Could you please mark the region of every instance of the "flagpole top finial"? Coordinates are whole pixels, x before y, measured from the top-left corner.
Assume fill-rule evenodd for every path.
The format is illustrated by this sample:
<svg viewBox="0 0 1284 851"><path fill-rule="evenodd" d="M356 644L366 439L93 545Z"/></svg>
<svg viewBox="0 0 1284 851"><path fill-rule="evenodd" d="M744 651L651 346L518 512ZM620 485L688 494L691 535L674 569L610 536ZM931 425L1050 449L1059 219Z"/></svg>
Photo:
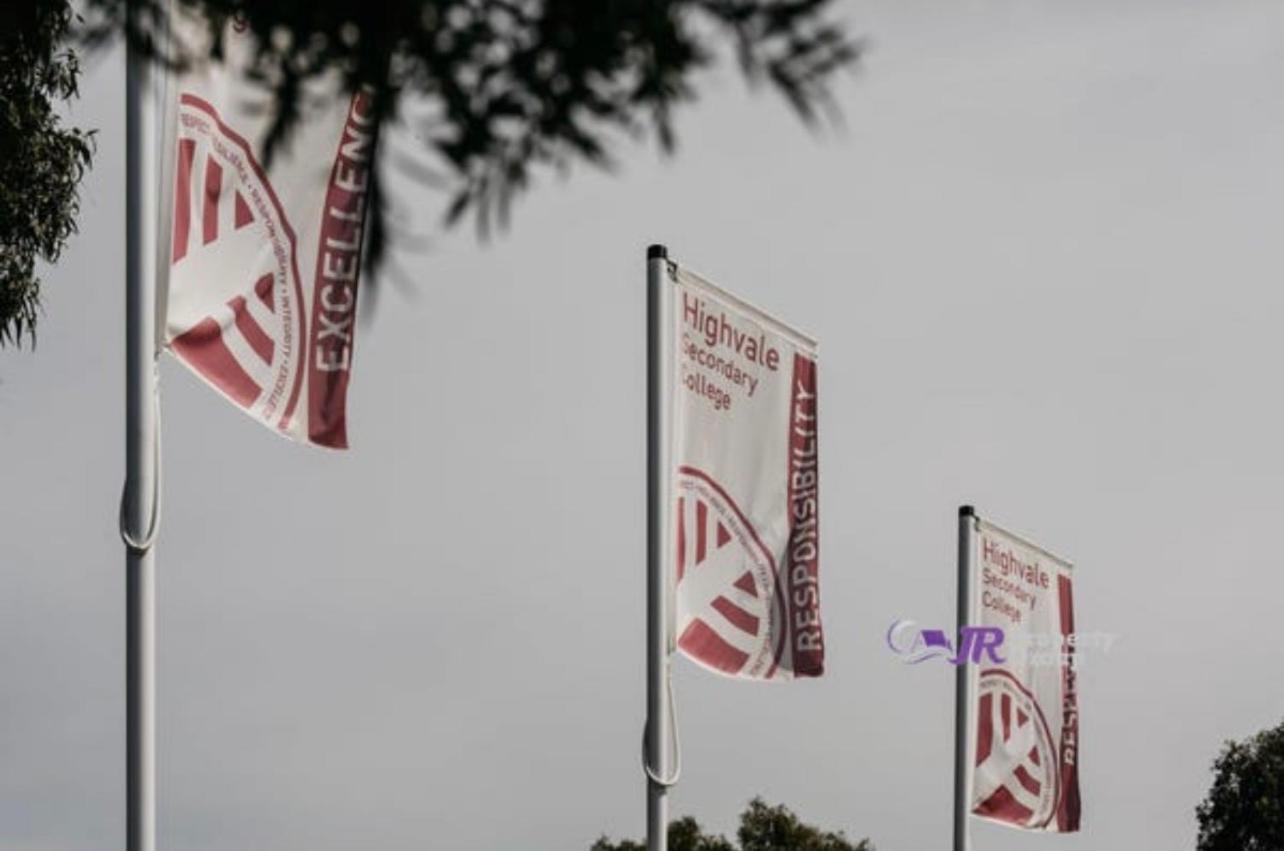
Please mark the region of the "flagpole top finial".
<svg viewBox="0 0 1284 851"><path fill-rule="evenodd" d="M970 517L975 516L975 510L973 506L969 505L962 505L959 509L959 517Z"/></svg>
<svg viewBox="0 0 1284 851"><path fill-rule="evenodd" d="M657 259L667 259L667 246L660 244L651 244L647 250L647 256L648 260Z"/></svg>

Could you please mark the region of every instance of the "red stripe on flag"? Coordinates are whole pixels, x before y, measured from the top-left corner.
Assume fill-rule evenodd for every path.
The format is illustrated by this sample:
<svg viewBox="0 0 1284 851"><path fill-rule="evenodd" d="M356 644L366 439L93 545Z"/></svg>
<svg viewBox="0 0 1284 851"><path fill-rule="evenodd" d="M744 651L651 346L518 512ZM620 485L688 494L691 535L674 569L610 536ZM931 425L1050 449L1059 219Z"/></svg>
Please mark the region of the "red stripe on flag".
<svg viewBox="0 0 1284 851"><path fill-rule="evenodd" d="M248 311L245 298L241 296L236 296L228 303L234 313L236 324L238 329L254 351L266 364L270 365L272 361L274 346L273 340L266 334L258 323Z"/></svg>
<svg viewBox="0 0 1284 851"><path fill-rule="evenodd" d="M976 753L976 765L980 765L989 757L992 747L993 725L985 720L991 717L993 696L989 693L980 697L978 704L977 713L979 721L979 732Z"/></svg>
<svg viewBox="0 0 1284 851"><path fill-rule="evenodd" d="M760 619L733 603L724 596L719 596L712 602L711 607L720 613L733 625L742 631L752 635L757 635Z"/></svg>
<svg viewBox="0 0 1284 851"><path fill-rule="evenodd" d="M786 467L788 538L785 543L781 574L788 583L783 629L790 649L790 661L795 676L821 676L824 669L823 631L821 625L819 591L818 419L816 362L795 351L792 377L788 429L789 453Z"/></svg>
<svg viewBox="0 0 1284 851"><path fill-rule="evenodd" d="M1041 785L1038 780L1031 776L1024 766L1017 766L1013 773L1013 775L1016 779L1030 794L1035 796L1039 795L1041 789Z"/></svg>
<svg viewBox="0 0 1284 851"><path fill-rule="evenodd" d="M241 367L223 341L219 324L208 318L201 321L190 330L174 339L171 345L174 351L197 371L240 405L247 408L254 403L260 392L259 386Z"/></svg>
<svg viewBox="0 0 1284 851"><path fill-rule="evenodd" d="M734 675L740 671L748 659L748 655L726 641L702 621L697 619L691 622L679 639L679 646L692 657L728 674Z"/></svg>
<svg viewBox="0 0 1284 851"><path fill-rule="evenodd" d="M222 185L222 168L211 156L206 159L204 185L204 199L202 215L203 243L207 244L215 240L218 235L218 208Z"/></svg>
<svg viewBox="0 0 1284 851"><path fill-rule="evenodd" d="M195 140L184 139L179 142L178 158L175 174L172 262L177 262L185 256L187 250L191 213L190 207L191 199L191 174L196 144Z"/></svg>
<svg viewBox="0 0 1284 851"><path fill-rule="evenodd" d="M253 221L253 217L249 207L240 192L235 193L235 229L239 229L249 224Z"/></svg>
<svg viewBox="0 0 1284 851"><path fill-rule="evenodd" d="M311 339L305 343L308 383L307 431L310 442L338 449L346 448L346 393L350 375L365 206L365 187L371 182L369 171L372 164L375 128L370 94L359 91L353 95L323 202L311 304Z"/></svg>
<svg viewBox="0 0 1284 851"><path fill-rule="evenodd" d="M696 519L697 535L696 556L695 561L697 565L703 563L706 557L707 537L707 505L700 499L697 503Z"/></svg>
<svg viewBox="0 0 1284 851"><path fill-rule="evenodd" d="M1062 666L1062 727L1059 753L1061 790L1056 812L1057 827L1060 832L1074 832L1079 830L1081 818L1081 803L1078 768L1079 738L1079 722L1077 696L1077 672L1075 667L1074 644L1065 640L1075 632L1073 605L1073 586L1070 577L1060 574L1058 581L1059 618L1065 656Z"/></svg>

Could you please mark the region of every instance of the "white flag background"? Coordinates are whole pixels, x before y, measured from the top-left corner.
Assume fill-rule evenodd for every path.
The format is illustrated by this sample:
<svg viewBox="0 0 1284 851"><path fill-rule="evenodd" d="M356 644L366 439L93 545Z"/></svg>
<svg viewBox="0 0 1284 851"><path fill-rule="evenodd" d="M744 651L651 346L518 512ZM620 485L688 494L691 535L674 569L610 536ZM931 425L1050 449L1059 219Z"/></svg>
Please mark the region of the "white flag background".
<svg viewBox="0 0 1284 851"><path fill-rule="evenodd" d="M368 97L306 92L302 117L288 141L276 150L269 169L262 162L263 145L273 112L264 89L245 80L243 72L252 57L251 37L233 20L225 33L225 60L199 62L172 76L167 87L162 185L172 215L168 220L168 276L160 274L166 345L176 357L229 400L266 425L291 438L333 448L347 447L345 404L352 361L360 248L374 142ZM198 29L176 15L175 34L199 44Z"/></svg>
<svg viewBox="0 0 1284 851"><path fill-rule="evenodd" d="M676 502L672 523L676 540L676 645L695 662L725 675L756 679L819 676L823 670L823 644L819 606L818 462L816 342L673 264L674 278L672 479Z"/></svg>
<svg viewBox="0 0 1284 851"><path fill-rule="evenodd" d="M975 815L1020 828L1057 832L1077 832L1080 823L1078 710L1074 663L1073 566L1020 538L978 518L974 532L973 625L1000 627L1004 633L1000 665L984 659L973 681L975 730L971 809Z"/></svg>

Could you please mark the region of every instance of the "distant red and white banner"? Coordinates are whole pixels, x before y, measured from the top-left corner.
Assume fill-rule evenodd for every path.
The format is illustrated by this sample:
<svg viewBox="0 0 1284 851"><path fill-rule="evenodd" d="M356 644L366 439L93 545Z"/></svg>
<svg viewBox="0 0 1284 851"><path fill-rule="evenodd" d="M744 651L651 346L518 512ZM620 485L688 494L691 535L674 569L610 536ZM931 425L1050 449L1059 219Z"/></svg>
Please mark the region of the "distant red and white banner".
<svg viewBox="0 0 1284 851"><path fill-rule="evenodd" d="M676 607L676 646L696 663L725 675L751 679L785 679L797 676L819 676L823 671L824 648L819 605L817 351L814 341L682 268L673 266L673 464Z"/></svg>
<svg viewBox="0 0 1284 851"><path fill-rule="evenodd" d="M346 396L351 372L361 248L374 142L369 97L307 93L297 127L266 167L261 155L273 112L263 89L246 81L243 72L252 60L251 37L232 21L225 34L225 61L197 63L170 78L164 154L169 165L163 189L172 199L168 238L169 276L161 275L165 344L180 361L246 413L287 437L331 448L347 447Z"/></svg>
<svg viewBox="0 0 1284 851"><path fill-rule="evenodd" d="M1077 832L1081 814L1079 784L1079 719L1076 684L1072 565L1017 536L977 518L974 534L973 624L1003 629L1001 664L988 657L975 674L972 712L976 721L971 784L971 812L977 816L1023 829L1052 832Z"/></svg>

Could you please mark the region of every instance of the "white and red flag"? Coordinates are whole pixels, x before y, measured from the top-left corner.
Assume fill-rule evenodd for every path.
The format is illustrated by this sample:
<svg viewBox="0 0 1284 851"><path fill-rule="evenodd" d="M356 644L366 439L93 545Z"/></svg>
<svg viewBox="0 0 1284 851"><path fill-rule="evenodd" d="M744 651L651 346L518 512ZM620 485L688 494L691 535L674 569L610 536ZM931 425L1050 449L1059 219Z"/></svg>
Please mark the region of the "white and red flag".
<svg viewBox="0 0 1284 851"><path fill-rule="evenodd" d="M696 663L728 676L752 679L784 679L822 674L824 651L819 605L817 350L815 341L676 265L670 265L673 278L672 455L674 581L676 592L675 646Z"/></svg>
<svg viewBox="0 0 1284 851"><path fill-rule="evenodd" d="M1079 762L1079 719L1076 684L1072 565L1029 542L977 517L971 537L973 574L971 608L973 625L1003 629L1001 663L986 655L973 673L972 716L975 720L970 783L970 812L977 816L1023 829L1052 832L1076 832L1080 825Z"/></svg>
<svg viewBox="0 0 1284 851"><path fill-rule="evenodd" d="M163 188L172 216L161 218L168 226L168 275L160 274L164 345L196 374L256 420L293 439L333 448L347 447L345 405L351 368L363 226L375 144L369 96L309 92L301 97L303 114L289 138L277 148L268 166L261 155L274 112L265 89L246 80L245 72L253 58L252 36L232 21L225 32L223 60L196 61L190 68L174 73L168 86Z"/></svg>

